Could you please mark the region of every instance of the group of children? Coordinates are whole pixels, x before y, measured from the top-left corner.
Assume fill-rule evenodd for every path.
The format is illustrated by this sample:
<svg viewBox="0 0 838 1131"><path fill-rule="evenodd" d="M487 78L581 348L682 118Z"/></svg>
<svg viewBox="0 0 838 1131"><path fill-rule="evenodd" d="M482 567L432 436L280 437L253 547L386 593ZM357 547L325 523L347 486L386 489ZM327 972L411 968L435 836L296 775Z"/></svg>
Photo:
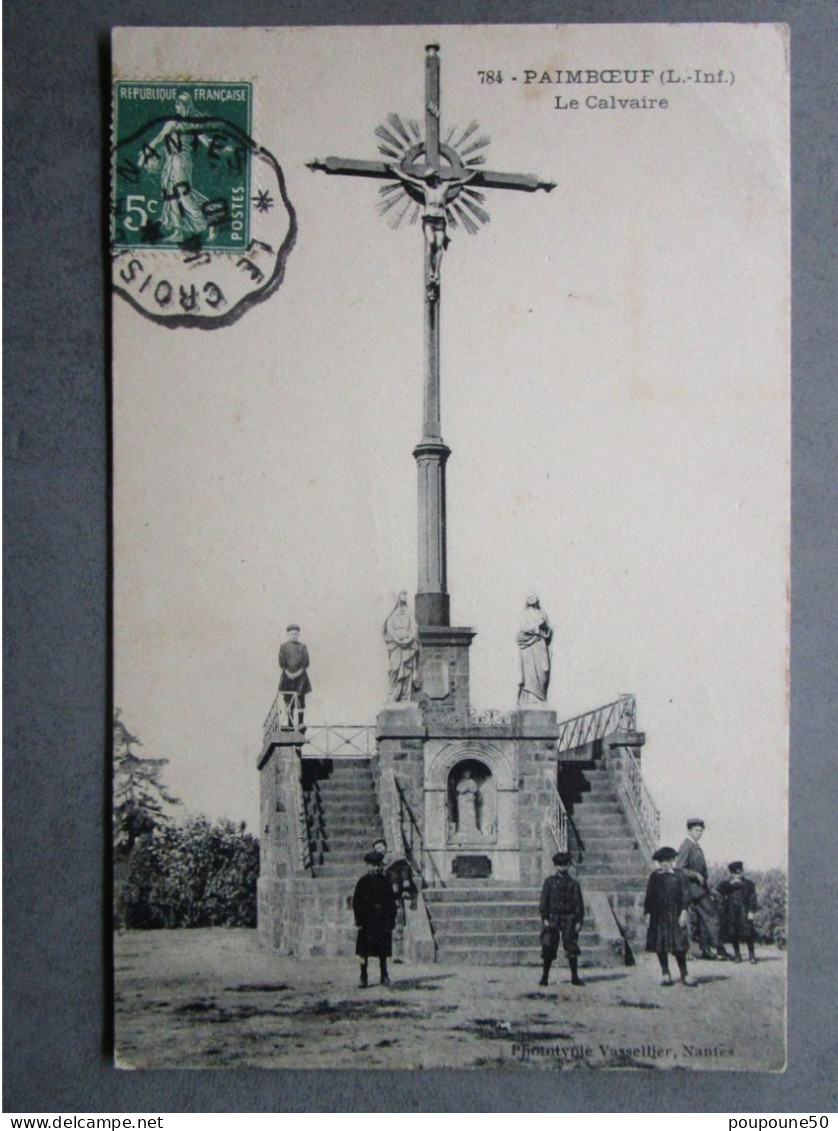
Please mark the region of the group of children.
<svg viewBox="0 0 838 1131"><path fill-rule="evenodd" d="M708 886L706 863L698 844L705 823L697 817L688 822L688 836L680 850L667 846L660 847L652 857L658 866L649 877L643 911L649 918L645 950L658 955L664 987L673 985L668 956L675 956L681 983L693 987L698 983L689 973L687 965L691 909L695 911L704 942L702 957L742 961L741 944L746 943L750 963L755 964L755 918L758 907L755 884L744 875L743 861L728 863L728 876L715 889L721 903L721 916ZM543 969L540 985L547 986L549 971L561 941L570 966L573 985L584 985L577 973L579 954L578 938L584 918L584 905L580 885L569 873L571 858L567 852L558 852L553 857L557 873L544 881L540 905L542 924L541 940ZM732 956L724 949L725 941L733 946ZM707 945L708 935L717 952Z"/></svg>
<svg viewBox="0 0 838 1131"><path fill-rule="evenodd" d="M664 845L652 855L658 867L649 875L643 910L649 918L645 949L658 955L664 987L673 985L668 956L675 956L681 983L688 987L698 984L687 969L691 909L696 915L703 938L702 957L741 960L741 942L746 944L750 963L756 963L754 947L757 900L754 882L744 876L742 860L728 864L728 877L715 888L721 903L721 918L709 887L706 861L698 843L704 830L704 821L695 817L687 823L688 835L679 850ZM356 953L361 960L360 987L368 986L368 957L379 958L381 984L390 985L386 962L392 953L392 933L396 924L398 900L393 881L384 871L385 842L376 840L373 850L364 857L370 871L356 885L352 904L358 929ZM569 963L573 985L585 985L578 973L579 937L586 913L580 883L570 875L571 854L559 851L552 857L557 872L545 879L540 899L542 968L541 986L547 986L550 969L561 943ZM399 899L408 894L409 884L398 881ZM726 952L724 942L733 945L733 956Z"/></svg>

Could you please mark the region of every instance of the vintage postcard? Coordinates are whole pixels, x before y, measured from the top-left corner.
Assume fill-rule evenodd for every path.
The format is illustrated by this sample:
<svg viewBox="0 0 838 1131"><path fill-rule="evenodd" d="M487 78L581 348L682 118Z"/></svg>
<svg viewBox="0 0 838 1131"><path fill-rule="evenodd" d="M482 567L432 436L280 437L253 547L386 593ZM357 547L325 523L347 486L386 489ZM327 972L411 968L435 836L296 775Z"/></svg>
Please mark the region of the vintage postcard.
<svg viewBox="0 0 838 1131"><path fill-rule="evenodd" d="M789 217L788 30L780 25L116 29L113 41L111 192L114 455L114 806L116 1063L125 1068L290 1067L780 1070L785 1066L789 476Z"/></svg>

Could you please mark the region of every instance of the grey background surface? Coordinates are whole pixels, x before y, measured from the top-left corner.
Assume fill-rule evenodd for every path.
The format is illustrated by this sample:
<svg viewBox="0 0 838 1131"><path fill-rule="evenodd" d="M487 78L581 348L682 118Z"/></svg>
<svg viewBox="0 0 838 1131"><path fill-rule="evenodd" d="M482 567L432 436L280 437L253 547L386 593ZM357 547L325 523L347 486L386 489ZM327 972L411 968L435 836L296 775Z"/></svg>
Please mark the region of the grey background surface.
<svg viewBox="0 0 838 1131"><path fill-rule="evenodd" d="M836 144L838 140L837 7L817 0L771 2L644 0L392 3L183 0L175 7L159 0L7 0L5 7L5 639L4 813L5 1112L485 1111L835 1111L836 1102L836 803L833 707L838 640L835 583L838 540L836 472ZM108 309L103 234L103 201L106 197L108 35L110 26L382 23L688 21L784 21L791 25L794 262L793 409L793 487L790 1018L788 1071L782 1076L658 1073L259 1072L255 1071L117 1072L110 1064L109 893L105 863L109 818L109 474ZM736 759L737 735L714 736ZM743 781L743 804L761 785Z"/></svg>

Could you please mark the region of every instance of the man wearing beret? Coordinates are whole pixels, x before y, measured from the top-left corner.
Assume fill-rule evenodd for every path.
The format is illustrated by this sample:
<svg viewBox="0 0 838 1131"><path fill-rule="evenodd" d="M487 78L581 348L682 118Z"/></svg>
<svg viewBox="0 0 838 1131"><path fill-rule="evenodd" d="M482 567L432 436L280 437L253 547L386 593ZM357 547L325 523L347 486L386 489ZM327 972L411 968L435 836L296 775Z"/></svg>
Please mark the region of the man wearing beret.
<svg viewBox="0 0 838 1131"><path fill-rule="evenodd" d="M708 885L708 870L705 857L699 843L704 832L705 822L700 818L692 818L686 822L688 834L679 848L675 868L683 871L690 882L690 892L691 906L697 918L702 957L706 959L727 959L731 957L720 942L720 925L717 907Z"/></svg>
<svg viewBox="0 0 838 1131"><path fill-rule="evenodd" d="M541 939L543 971L539 985L547 987L550 968L557 955L559 942L561 940L570 967L572 984L576 986L584 985L578 974L578 961L580 953L578 938L585 918L585 910L580 884L568 873L572 858L568 852L557 852L552 858L557 873L546 878L543 885L539 908L542 921Z"/></svg>
<svg viewBox="0 0 838 1131"><path fill-rule="evenodd" d="M390 879L383 871L384 854L374 851L365 855L364 860L370 870L358 880L353 897L353 910L358 930L355 953L361 959L360 988L366 988L368 984L368 957L378 957L380 966L380 980L382 985L390 986L387 968L387 958L392 955L392 934L397 919L397 902Z"/></svg>
<svg viewBox="0 0 838 1131"><path fill-rule="evenodd" d="M279 689L283 696L285 707L286 725L283 729L296 729L305 732L304 719L305 697L312 689L308 674L309 656L307 647L300 642L300 626L293 623L287 626L288 639L279 648L279 664L281 671Z"/></svg>

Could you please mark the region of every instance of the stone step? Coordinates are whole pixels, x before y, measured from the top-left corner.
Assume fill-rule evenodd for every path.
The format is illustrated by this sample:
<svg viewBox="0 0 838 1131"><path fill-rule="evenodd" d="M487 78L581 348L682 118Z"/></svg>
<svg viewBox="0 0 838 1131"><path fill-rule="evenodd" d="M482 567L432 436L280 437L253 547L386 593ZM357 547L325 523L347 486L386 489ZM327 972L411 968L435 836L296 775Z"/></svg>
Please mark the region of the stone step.
<svg viewBox="0 0 838 1131"><path fill-rule="evenodd" d="M345 798L349 799L362 796L375 794L374 784L370 781L353 783L346 782L336 783L322 783L312 790L313 793L322 798L336 799Z"/></svg>
<svg viewBox="0 0 838 1131"><path fill-rule="evenodd" d="M423 892L426 903L443 902L495 902L493 901L528 903L538 906L542 887L503 887L481 886L460 886L453 883L444 888L428 888Z"/></svg>
<svg viewBox="0 0 838 1131"><path fill-rule="evenodd" d="M579 866L584 868L586 872L608 871L623 872L630 871L634 873L644 870L645 866L638 852L632 852L622 856L616 856L612 854L598 854L586 853Z"/></svg>
<svg viewBox="0 0 838 1131"><path fill-rule="evenodd" d="M337 815L329 811L323 812L321 824L328 830L360 840L364 840L371 844L374 838L373 834L380 828L379 813L375 810L369 809L358 820L342 815Z"/></svg>
<svg viewBox="0 0 838 1131"><path fill-rule="evenodd" d="M611 831L607 829L591 830L583 839L587 850L600 851L608 851L626 849L634 850L637 845L637 838L627 835L612 835Z"/></svg>
<svg viewBox="0 0 838 1131"><path fill-rule="evenodd" d="M623 815L623 809L618 800L611 801L589 800L587 798L574 806L573 819L578 823L579 816L586 816L603 815L610 816L614 814Z"/></svg>
<svg viewBox="0 0 838 1131"><path fill-rule="evenodd" d="M443 921L449 921L450 919L469 920L481 919L485 916L490 916L494 920L515 920L526 915L538 917L538 900L515 902L463 903L433 901L433 915Z"/></svg>
<svg viewBox="0 0 838 1131"><path fill-rule="evenodd" d="M574 822L577 831L582 840L586 841L591 835L598 835L618 836L634 839L631 828L626 818L621 814L615 814L610 816L597 814L593 814L583 817L574 817Z"/></svg>
<svg viewBox="0 0 838 1131"><path fill-rule="evenodd" d="M433 923L434 934L440 945L446 947L462 947L468 945L482 947L519 945L524 946L539 945L540 929L540 920L536 919L534 923L505 930L493 930L488 922L479 924L481 930L452 930L447 923L437 930L437 924ZM601 940L599 934L594 929L585 929L580 934L580 946L597 946Z"/></svg>
<svg viewBox="0 0 838 1131"><path fill-rule="evenodd" d="M334 849L321 852L317 850L314 854L318 859L322 859L322 863L332 866L337 866L357 872L359 876L367 871L367 866L363 860L363 856L354 851L347 851L339 849Z"/></svg>
<svg viewBox="0 0 838 1131"><path fill-rule="evenodd" d="M483 948L471 948L461 951L451 951L441 948L437 951L436 961L440 964L457 964L477 966L531 966L534 970L534 985L537 985L541 964L540 951L537 947ZM592 952L582 953L579 962L580 969L604 964L609 955L608 947L601 946ZM553 986L569 981L569 977L566 964L561 953L551 973L551 982Z"/></svg>
<svg viewBox="0 0 838 1131"><path fill-rule="evenodd" d="M607 893L629 891L643 893L647 882L648 872L638 872L636 876L618 875L599 873L586 873L580 868L577 874L584 895L586 889L593 889Z"/></svg>

